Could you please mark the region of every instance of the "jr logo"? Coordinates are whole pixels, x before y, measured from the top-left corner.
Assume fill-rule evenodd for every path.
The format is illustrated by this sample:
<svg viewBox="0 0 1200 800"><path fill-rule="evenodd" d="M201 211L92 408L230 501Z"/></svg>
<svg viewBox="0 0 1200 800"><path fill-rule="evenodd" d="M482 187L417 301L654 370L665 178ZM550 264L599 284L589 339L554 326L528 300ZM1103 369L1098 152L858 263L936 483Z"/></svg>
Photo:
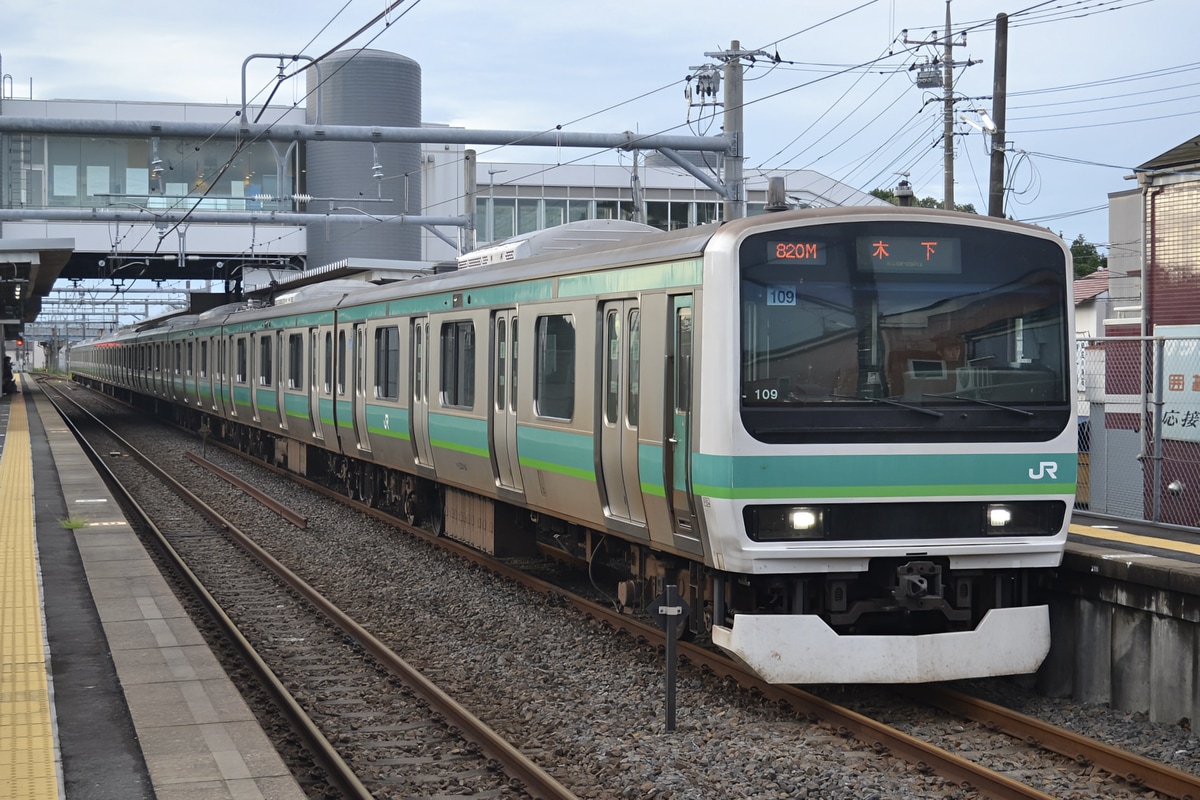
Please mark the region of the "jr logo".
<svg viewBox="0 0 1200 800"><path fill-rule="evenodd" d="M1057 462L1046 462L1044 461L1039 463L1038 471L1036 473L1032 468L1027 471L1031 480L1040 480L1047 476L1053 480L1057 479L1056 475L1058 467Z"/></svg>

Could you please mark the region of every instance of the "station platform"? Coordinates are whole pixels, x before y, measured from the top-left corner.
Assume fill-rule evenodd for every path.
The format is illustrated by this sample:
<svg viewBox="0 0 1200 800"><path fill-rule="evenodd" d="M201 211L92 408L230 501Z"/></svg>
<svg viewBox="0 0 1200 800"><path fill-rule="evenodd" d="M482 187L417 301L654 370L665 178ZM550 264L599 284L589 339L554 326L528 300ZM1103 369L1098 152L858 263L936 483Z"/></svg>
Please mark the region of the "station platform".
<svg viewBox="0 0 1200 800"><path fill-rule="evenodd" d="M1147 715L1152 722L1189 725L1200 716L1200 530L1104 516L1077 511L1072 516L1068 543L1061 565L1049 582L1051 625L1051 649L1037 676L1038 690L1049 696L1074 698L1077 702L1105 704L1117 710Z"/></svg>
<svg viewBox="0 0 1200 800"><path fill-rule="evenodd" d="M0 798L35 800L86 798L90 800L303 800L305 795L148 556L104 482L30 376L20 374L21 392L0 397Z"/></svg>
<svg viewBox="0 0 1200 800"><path fill-rule="evenodd" d="M1119 560L1119 553L1133 554L1147 563L1158 563L1163 567L1182 568L1169 562L1180 561L1197 565L1195 570L1200 576L1200 529L1180 527L1092 514L1075 510L1072 515L1068 550L1075 549L1086 552L1104 552Z"/></svg>

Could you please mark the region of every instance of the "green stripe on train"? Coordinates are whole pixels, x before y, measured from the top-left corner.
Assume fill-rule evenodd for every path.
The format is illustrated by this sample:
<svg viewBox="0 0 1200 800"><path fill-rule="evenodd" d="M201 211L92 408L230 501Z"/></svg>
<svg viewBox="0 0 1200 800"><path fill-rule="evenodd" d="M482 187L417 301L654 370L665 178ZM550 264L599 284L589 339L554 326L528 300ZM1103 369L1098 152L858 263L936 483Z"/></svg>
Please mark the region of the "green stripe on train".
<svg viewBox="0 0 1200 800"><path fill-rule="evenodd" d="M407 441L411 440L409 429L409 411L405 408L368 404L366 408L367 429L370 436L378 436L388 438L394 438Z"/></svg>
<svg viewBox="0 0 1200 800"><path fill-rule="evenodd" d="M1038 453L1030 454L886 454L826 456L745 456L737 457L696 455L693 460L693 488L696 494L726 499L759 499L809 497L901 497L991 495L1001 494L1048 495L1073 494L1076 482L1077 462L1072 453Z"/></svg>
<svg viewBox="0 0 1200 800"><path fill-rule="evenodd" d="M595 482L593 437L589 433L523 425L517 428L517 446L521 466Z"/></svg>
<svg viewBox="0 0 1200 800"><path fill-rule="evenodd" d="M485 420L441 413L431 413L428 419L430 443L433 447L485 458L489 457L490 451L487 435L487 424Z"/></svg>

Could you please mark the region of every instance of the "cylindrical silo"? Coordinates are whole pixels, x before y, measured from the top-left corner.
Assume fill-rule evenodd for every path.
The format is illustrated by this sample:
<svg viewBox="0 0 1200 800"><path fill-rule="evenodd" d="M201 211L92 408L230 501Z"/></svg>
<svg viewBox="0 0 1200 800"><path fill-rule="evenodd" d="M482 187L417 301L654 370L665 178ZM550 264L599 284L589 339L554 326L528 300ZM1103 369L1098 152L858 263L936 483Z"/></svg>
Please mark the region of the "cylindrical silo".
<svg viewBox="0 0 1200 800"><path fill-rule="evenodd" d="M314 198L307 210L318 214L335 207L359 209L334 212L361 216L362 224L310 225L307 232L308 268L323 266L350 257L404 260L421 259L421 234L419 226L376 223L365 215L384 216L422 213L420 144L308 141L306 148L306 192ZM312 124L394 127L419 127L421 123L421 73L419 63L402 55L378 50L362 49L338 52L321 61L320 66L307 68L307 123ZM377 202L380 196L392 202Z"/></svg>

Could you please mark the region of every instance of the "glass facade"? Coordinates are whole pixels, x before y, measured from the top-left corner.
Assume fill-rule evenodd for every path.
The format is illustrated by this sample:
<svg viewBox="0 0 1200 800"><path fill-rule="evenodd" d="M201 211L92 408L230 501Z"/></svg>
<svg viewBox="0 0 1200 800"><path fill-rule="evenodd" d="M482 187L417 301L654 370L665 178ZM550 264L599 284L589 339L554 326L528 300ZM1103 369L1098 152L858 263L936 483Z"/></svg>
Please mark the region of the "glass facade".
<svg viewBox="0 0 1200 800"><path fill-rule="evenodd" d="M11 136L1 194L5 207L90 208L109 205L149 208L196 207L205 210L247 210L292 208L291 200L279 203L278 196L294 194L294 164L278 162L273 145L265 142L239 146L235 142L156 138L144 139L54 135Z"/></svg>
<svg viewBox="0 0 1200 800"><path fill-rule="evenodd" d="M615 219L632 220L634 215L633 201L626 199L599 199L519 198L479 197L476 202L478 238L481 243L498 241L571 222L593 219ZM689 200L649 201L645 203L645 223L666 231L719 221L721 212L721 202Z"/></svg>

